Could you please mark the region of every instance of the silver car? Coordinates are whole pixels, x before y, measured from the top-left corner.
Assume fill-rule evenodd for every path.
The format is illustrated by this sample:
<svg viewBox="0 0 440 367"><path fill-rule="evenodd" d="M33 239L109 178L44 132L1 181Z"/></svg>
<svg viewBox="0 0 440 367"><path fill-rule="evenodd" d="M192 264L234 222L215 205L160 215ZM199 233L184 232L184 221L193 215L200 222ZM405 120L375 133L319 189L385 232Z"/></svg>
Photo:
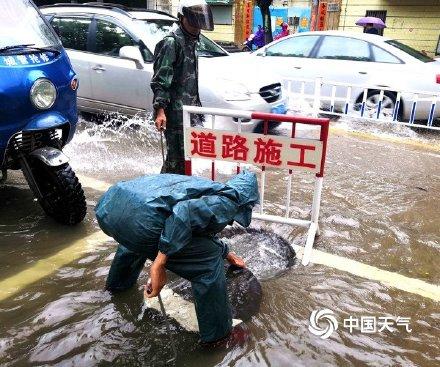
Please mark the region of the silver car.
<svg viewBox="0 0 440 367"><path fill-rule="evenodd" d="M41 7L43 12L61 38L80 81L78 93L78 106L80 110L95 113L106 111L133 115L152 110L152 92L150 88L150 82L153 72L153 55L156 44L163 38L176 23L177 19L166 13L148 10L133 11L126 8L107 4L84 5L80 4L62 4L53 6ZM202 35L198 49L199 61L199 82L200 96L203 106L221 108L268 112L283 112L285 103L279 77L263 68L259 62L239 63L217 44ZM237 121L230 117L216 120L217 126L235 130ZM259 121L242 121L242 131L252 131L259 125Z"/></svg>

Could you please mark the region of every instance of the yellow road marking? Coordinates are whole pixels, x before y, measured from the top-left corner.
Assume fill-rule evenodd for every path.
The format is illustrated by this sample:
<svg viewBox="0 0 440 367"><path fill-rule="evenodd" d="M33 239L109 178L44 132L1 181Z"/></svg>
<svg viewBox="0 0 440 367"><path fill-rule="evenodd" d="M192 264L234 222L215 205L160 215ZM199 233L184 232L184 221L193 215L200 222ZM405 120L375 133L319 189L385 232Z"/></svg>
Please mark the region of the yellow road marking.
<svg viewBox="0 0 440 367"><path fill-rule="evenodd" d="M108 190L111 185L112 184L86 176L81 175L77 175L77 176L83 187L87 187L93 189L97 191L101 191L103 192Z"/></svg>
<svg viewBox="0 0 440 367"><path fill-rule="evenodd" d="M99 231L94 233L74 242L74 243L51 256L37 261L28 268L10 277L0 281L0 301L2 301L13 296L32 284L37 282L46 277L52 274L62 267L70 263L83 257L85 253L98 243L102 243L111 239L104 234L105 233Z"/></svg>
<svg viewBox="0 0 440 367"><path fill-rule="evenodd" d="M329 130L333 133L338 133L343 135L347 135L370 140L381 140L397 144L407 145L412 147L425 149L431 151L440 152L440 143L430 143L414 140L412 138L406 137L407 138L393 136L379 135L375 134L371 132L357 131L352 131L344 129L339 127L331 126Z"/></svg>
<svg viewBox="0 0 440 367"><path fill-rule="evenodd" d="M382 283L393 287L403 291L419 295L436 301L440 301L440 286L428 283L419 279L411 278L395 273L364 264L357 261L313 249L311 257L311 263L324 265L330 267L364 278ZM293 245L298 257L302 258L304 248L301 246Z"/></svg>

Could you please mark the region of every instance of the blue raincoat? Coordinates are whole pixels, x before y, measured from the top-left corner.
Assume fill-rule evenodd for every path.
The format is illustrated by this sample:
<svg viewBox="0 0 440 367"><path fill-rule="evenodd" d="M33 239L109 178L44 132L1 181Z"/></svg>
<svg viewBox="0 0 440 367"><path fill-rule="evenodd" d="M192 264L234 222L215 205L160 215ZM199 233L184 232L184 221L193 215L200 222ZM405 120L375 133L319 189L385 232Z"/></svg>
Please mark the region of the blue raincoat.
<svg viewBox="0 0 440 367"><path fill-rule="evenodd" d="M243 172L230 180L225 184L198 177L167 174L145 176L129 181L120 182L110 188L100 199L95 209L99 225L106 234L114 238L119 244L107 281L107 289L114 291L125 290L135 284L147 258L153 261L159 250L169 257L165 267L192 283L196 309L202 341L207 342L218 340L228 334L232 326L231 312L226 291L226 281L223 266L223 260L228 252L227 246L214 235L235 221L245 227L249 226L252 216L252 209L259 199L257 180L255 174L248 172Z"/></svg>

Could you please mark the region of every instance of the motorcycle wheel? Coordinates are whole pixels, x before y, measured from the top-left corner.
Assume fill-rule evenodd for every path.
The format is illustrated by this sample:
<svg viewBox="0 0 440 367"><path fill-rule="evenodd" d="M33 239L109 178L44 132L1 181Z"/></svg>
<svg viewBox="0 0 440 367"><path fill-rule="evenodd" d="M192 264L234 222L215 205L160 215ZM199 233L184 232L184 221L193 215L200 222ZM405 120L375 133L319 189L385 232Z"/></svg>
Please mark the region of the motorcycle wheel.
<svg viewBox="0 0 440 367"><path fill-rule="evenodd" d="M79 223L84 219L87 210L84 192L78 179L69 164L65 164L57 167L46 166L42 161L35 160L31 166L34 179L38 186L43 198L38 201L47 215L55 219L57 222L68 225L74 225Z"/></svg>

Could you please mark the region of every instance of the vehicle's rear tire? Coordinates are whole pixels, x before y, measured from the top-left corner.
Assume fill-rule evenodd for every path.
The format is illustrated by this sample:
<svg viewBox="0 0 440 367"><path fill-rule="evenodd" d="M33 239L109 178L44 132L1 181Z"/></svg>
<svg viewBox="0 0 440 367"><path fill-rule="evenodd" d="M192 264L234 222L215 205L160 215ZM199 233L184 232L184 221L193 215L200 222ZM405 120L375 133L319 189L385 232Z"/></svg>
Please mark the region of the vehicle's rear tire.
<svg viewBox="0 0 440 367"><path fill-rule="evenodd" d="M85 196L81 184L69 164L65 164L57 167L52 167L45 165L42 161L35 160L32 164L32 173L43 197L39 202L41 206L47 215L55 219L57 222L68 225L72 225L80 223L84 219L87 210Z"/></svg>

